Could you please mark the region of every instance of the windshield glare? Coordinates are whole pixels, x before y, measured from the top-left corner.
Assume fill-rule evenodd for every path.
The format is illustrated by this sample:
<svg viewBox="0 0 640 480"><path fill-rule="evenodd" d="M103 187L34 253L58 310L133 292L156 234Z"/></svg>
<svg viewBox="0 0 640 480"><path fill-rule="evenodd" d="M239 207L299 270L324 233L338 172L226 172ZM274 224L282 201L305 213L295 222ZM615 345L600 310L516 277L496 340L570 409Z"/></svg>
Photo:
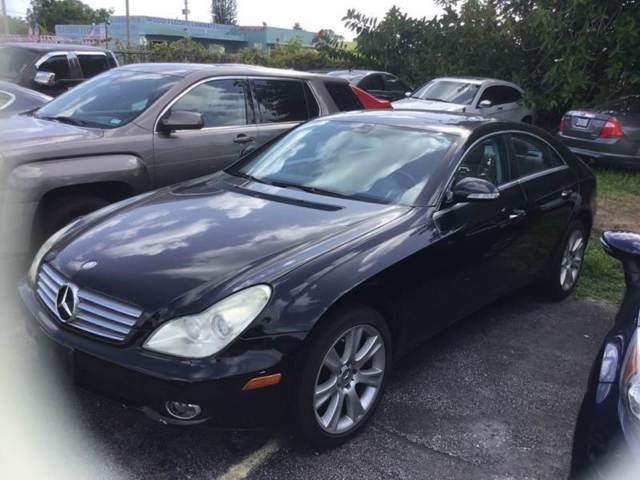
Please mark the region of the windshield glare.
<svg viewBox="0 0 640 480"><path fill-rule="evenodd" d="M414 205L430 177L442 162L453 142L453 136L435 132L383 125L333 120L318 120L296 129L268 148L237 167L235 171L256 180L277 185L310 188L367 201L408 205Z"/></svg>
<svg viewBox="0 0 640 480"><path fill-rule="evenodd" d="M72 119L78 123L92 127L105 128L114 128L122 126L132 121L180 79L176 77L152 73L123 70L111 70L83 83L52 101L35 113L38 118L61 118Z"/></svg>
<svg viewBox="0 0 640 480"><path fill-rule="evenodd" d="M435 80L425 85L411 95L413 97L425 100L433 100L463 105L469 105L473 102L480 85L456 81Z"/></svg>
<svg viewBox="0 0 640 480"><path fill-rule="evenodd" d="M38 57L37 53L27 49L10 46L0 46L0 78L8 80L15 80L20 77L24 69L34 61Z"/></svg>

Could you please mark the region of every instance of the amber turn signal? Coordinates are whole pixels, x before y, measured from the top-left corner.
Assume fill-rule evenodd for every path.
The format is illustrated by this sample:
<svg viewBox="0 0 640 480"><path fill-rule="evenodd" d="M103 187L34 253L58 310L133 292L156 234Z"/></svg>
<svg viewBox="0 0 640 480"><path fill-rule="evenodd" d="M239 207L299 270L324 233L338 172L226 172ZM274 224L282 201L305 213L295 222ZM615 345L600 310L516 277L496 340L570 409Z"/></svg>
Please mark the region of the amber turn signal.
<svg viewBox="0 0 640 480"><path fill-rule="evenodd" d="M265 376L257 377L250 380L246 383L242 389L244 391L248 391L257 389L269 386L278 384L281 380L282 376L280 373Z"/></svg>

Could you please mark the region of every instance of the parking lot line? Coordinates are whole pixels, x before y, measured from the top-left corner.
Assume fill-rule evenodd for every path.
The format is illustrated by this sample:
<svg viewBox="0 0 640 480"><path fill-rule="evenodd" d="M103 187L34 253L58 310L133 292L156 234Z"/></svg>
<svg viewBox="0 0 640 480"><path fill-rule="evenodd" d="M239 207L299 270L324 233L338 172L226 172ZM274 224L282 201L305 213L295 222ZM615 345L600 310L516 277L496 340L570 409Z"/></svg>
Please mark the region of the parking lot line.
<svg viewBox="0 0 640 480"><path fill-rule="evenodd" d="M227 471L218 478L218 480L241 480L246 478L255 468L260 466L273 454L280 450L281 444L279 437L276 437L271 439L260 448L236 464L231 466Z"/></svg>

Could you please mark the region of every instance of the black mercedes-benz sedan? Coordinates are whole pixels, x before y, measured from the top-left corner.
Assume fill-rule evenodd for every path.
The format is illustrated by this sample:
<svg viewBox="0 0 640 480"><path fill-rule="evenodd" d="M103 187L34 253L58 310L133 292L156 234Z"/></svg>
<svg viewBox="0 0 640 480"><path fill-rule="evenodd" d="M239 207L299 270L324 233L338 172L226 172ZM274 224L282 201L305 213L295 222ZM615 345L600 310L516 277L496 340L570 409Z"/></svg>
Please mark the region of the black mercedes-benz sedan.
<svg viewBox="0 0 640 480"><path fill-rule="evenodd" d="M554 300L566 297L576 286L594 215L595 180L589 169L554 138L533 127L456 114L370 111L341 114L309 121L258 149L224 171L127 200L85 216L52 236L40 250L19 293L36 321L30 322L34 336L64 352L77 383L143 409L151 416L166 423L191 424L209 420L222 427L255 427L292 417L301 434L316 445L332 446L352 436L367 422L380 400L394 358L469 313L511 291L538 280Z"/></svg>

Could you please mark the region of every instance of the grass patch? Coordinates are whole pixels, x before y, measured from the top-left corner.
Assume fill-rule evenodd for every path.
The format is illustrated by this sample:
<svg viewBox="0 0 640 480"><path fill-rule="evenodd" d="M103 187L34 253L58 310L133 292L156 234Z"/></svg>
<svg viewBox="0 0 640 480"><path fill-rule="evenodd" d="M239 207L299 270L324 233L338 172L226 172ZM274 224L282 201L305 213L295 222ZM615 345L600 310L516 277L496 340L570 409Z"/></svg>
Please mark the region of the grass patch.
<svg viewBox="0 0 640 480"><path fill-rule="evenodd" d="M598 238L602 230L622 227L640 231L636 226L640 217L640 173L617 170L594 169L597 178L599 212L595 220L594 233L586 252L585 261L581 277L576 292L579 297L587 297L619 304L622 298L625 288L624 275L621 262L611 257L604 252Z"/></svg>
<svg viewBox="0 0 640 480"><path fill-rule="evenodd" d="M586 253L585 261L580 279L577 287L576 294L580 297L588 297L613 303L620 303L625 289L624 275L622 267L622 263L615 259L605 253L600 244L599 239L592 238L588 246Z"/></svg>
<svg viewBox="0 0 640 480"><path fill-rule="evenodd" d="M597 177L598 193L599 200L606 201L606 198L615 197L621 195L634 195L639 197L638 200L640 200L640 173L611 170L593 170ZM640 215L640 207L639 212Z"/></svg>

